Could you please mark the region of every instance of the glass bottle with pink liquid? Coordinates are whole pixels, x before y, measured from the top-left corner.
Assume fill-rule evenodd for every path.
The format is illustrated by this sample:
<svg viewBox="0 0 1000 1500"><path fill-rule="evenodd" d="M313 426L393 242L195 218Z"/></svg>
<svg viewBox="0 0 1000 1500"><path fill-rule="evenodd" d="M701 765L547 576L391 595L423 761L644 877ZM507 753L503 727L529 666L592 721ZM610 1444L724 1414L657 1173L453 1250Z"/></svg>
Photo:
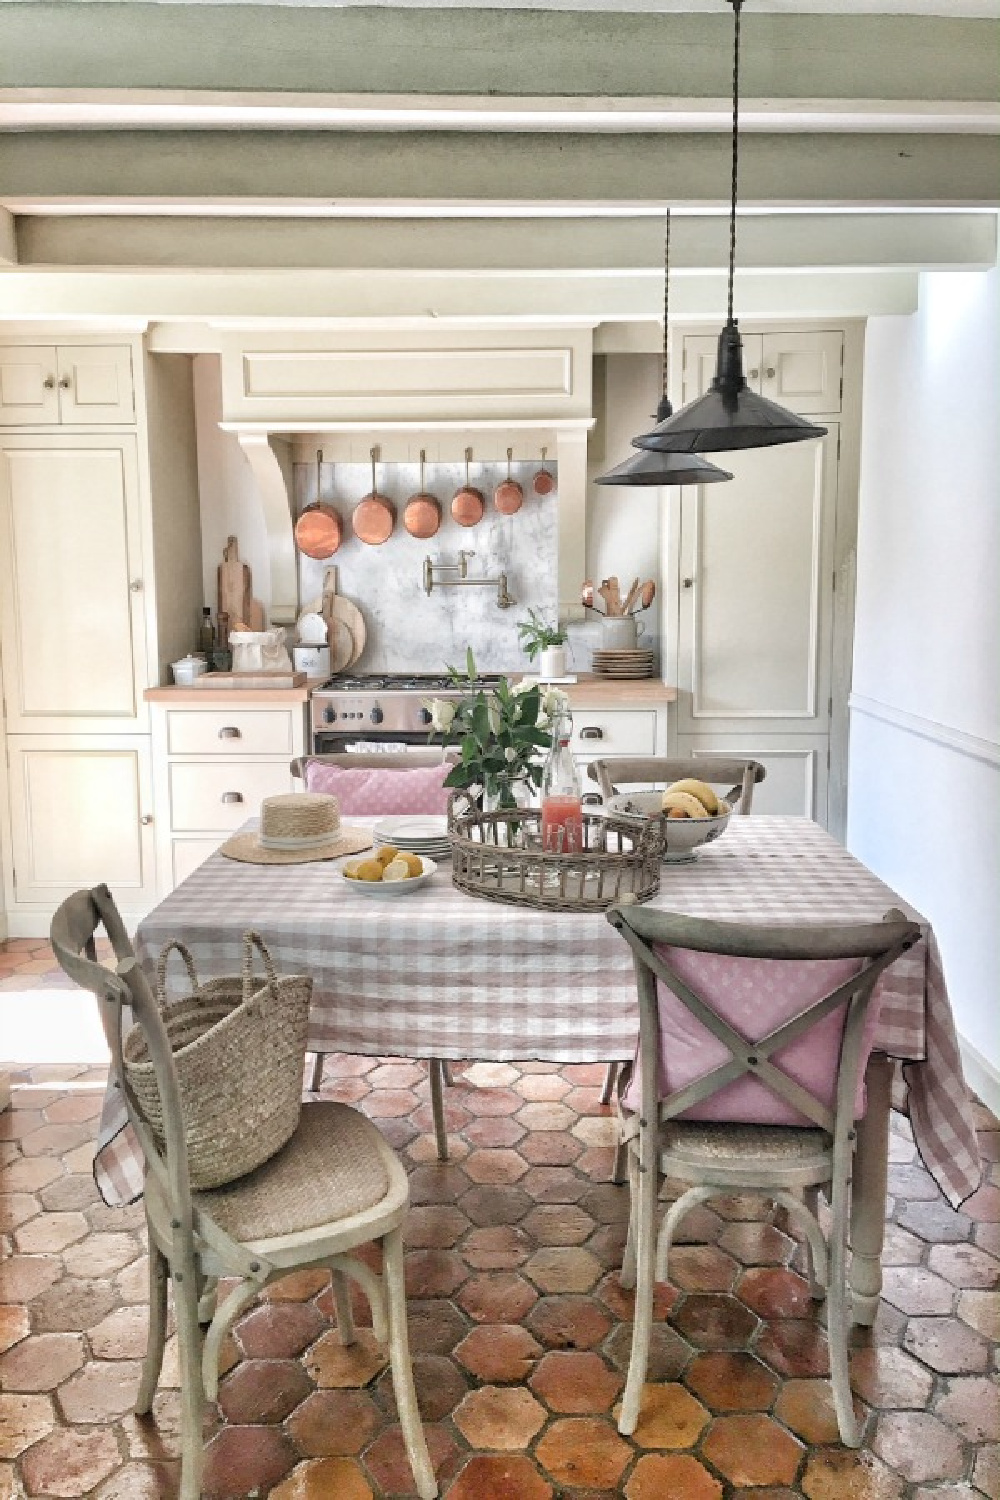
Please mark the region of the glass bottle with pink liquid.
<svg viewBox="0 0 1000 1500"><path fill-rule="evenodd" d="M552 727L552 745L544 769L542 785L542 845L544 850L559 853L575 853L583 850L582 792L580 778L569 747L572 728L572 718L567 714L555 720Z"/></svg>

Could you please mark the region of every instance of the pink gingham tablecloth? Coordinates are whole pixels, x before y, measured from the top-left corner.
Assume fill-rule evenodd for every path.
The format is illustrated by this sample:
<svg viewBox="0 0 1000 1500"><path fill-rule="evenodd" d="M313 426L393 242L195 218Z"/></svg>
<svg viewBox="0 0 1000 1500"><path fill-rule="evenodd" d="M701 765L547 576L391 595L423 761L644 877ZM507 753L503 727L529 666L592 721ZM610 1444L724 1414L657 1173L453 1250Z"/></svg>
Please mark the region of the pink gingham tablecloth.
<svg viewBox="0 0 1000 1500"><path fill-rule="evenodd" d="M178 938L191 950L201 978L240 972L242 931L251 926L262 933L281 972L307 972L315 979L308 1049L393 1056L582 1062L632 1058L639 1025L631 953L601 914L548 912L472 898L451 885L446 867L427 885L396 899L362 896L339 877L336 861L284 866L240 864L215 853L146 917L135 935L138 959L152 983L161 945ZM754 816L732 819L724 837L700 849L693 864L665 865L653 906L716 919L779 923L876 921L893 905L921 923L926 937L883 976L875 1049L901 1060L910 1116L920 1154L949 1201L956 1206L977 1188L981 1172L977 1144L941 962L930 925L819 826L804 818ZM142 1192L142 1163L113 1080L105 1100L94 1172L107 1202L131 1202ZM185 980L178 961L174 981Z"/></svg>

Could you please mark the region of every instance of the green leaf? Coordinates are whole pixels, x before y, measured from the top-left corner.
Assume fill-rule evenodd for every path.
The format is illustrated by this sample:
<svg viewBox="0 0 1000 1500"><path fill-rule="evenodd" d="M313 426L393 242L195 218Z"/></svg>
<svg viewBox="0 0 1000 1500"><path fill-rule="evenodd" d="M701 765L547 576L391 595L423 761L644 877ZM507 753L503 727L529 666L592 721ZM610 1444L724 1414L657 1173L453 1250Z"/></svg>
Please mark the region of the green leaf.
<svg viewBox="0 0 1000 1500"><path fill-rule="evenodd" d="M476 668L474 656L471 646L467 647L467 655L466 659L467 673L470 680L476 679Z"/></svg>

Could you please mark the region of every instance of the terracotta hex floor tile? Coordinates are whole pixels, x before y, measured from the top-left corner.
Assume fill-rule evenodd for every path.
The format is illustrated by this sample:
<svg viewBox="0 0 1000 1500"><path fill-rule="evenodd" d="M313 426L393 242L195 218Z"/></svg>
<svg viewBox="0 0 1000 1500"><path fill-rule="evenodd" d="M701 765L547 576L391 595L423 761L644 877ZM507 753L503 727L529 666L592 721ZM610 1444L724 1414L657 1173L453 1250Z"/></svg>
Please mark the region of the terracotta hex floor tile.
<svg viewBox="0 0 1000 1500"><path fill-rule="evenodd" d="M510 1088L499 1087L475 1090L468 1102L470 1113L480 1116L514 1115L524 1106L524 1099Z"/></svg>
<svg viewBox="0 0 1000 1500"><path fill-rule="evenodd" d="M536 1242L550 1247L581 1245L594 1230L594 1220L577 1204L542 1204L531 1210L523 1222L523 1228Z"/></svg>
<svg viewBox="0 0 1000 1500"><path fill-rule="evenodd" d="M882 1262L884 1267L895 1265L916 1265L920 1264L926 1252L926 1243L916 1235L894 1223L886 1223L883 1243Z"/></svg>
<svg viewBox="0 0 1000 1500"><path fill-rule="evenodd" d="M410 1203L415 1206L436 1203L452 1206L456 1204L465 1212L463 1204L459 1201L469 1186L468 1180L461 1168L453 1163L441 1163L436 1160L426 1165L419 1166L409 1174Z"/></svg>
<svg viewBox="0 0 1000 1500"><path fill-rule="evenodd" d="M932 1246L928 1258L928 1267L956 1287L971 1289L983 1289L994 1290L1000 1288L1000 1261L971 1244Z"/></svg>
<svg viewBox="0 0 1000 1500"><path fill-rule="evenodd" d="M824 1376L829 1374L829 1355L825 1332L815 1321L784 1319L765 1325L754 1348L758 1356L780 1375L796 1377Z"/></svg>
<svg viewBox="0 0 1000 1500"><path fill-rule="evenodd" d="M811 1296L808 1282L789 1268L762 1267L749 1269L742 1274L735 1288L737 1298L766 1320L781 1318L806 1318L817 1306Z"/></svg>
<svg viewBox="0 0 1000 1500"><path fill-rule="evenodd" d="M311 1303L266 1303L252 1310L237 1323L234 1330L238 1343L247 1357L259 1359L283 1359L295 1357L316 1340L325 1329L325 1322L319 1310Z"/></svg>
<svg viewBox="0 0 1000 1500"><path fill-rule="evenodd" d="M541 1132L525 1136L518 1144L518 1152L530 1165L549 1166L568 1165L580 1157L584 1149L583 1143L571 1135L557 1132Z"/></svg>
<svg viewBox="0 0 1000 1500"><path fill-rule="evenodd" d="M488 1384L526 1382L543 1351L541 1345L526 1328L518 1325L492 1323L474 1328L455 1348L454 1357L477 1378Z"/></svg>
<svg viewBox="0 0 1000 1500"><path fill-rule="evenodd" d="M449 1500L551 1500L553 1493L551 1484L544 1480L527 1457L507 1454L477 1455L466 1462L448 1491Z"/></svg>
<svg viewBox="0 0 1000 1500"><path fill-rule="evenodd" d="M411 1358L419 1412L424 1423L436 1423L451 1415L468 1391L469 1382L465 1374L451 1358L441 1355L413 1354ZM398 1411L391 1372L387 1371L380 1378L375 1389L378 1400L392 1422L398 1421Z"/></svg>
<svg viewBox="0 0 1000 1500"><path fill-rule="evenodd" d="M54 1389L82 1366L85 1358L85 1349L80 1335L71 1333L38 1334L30 1339L21 1341L0 1357L0 1390L15 1392L37 1392Z"/></svg>
<svg viewBox="0 0 1000 1500"><path fill-rule="evenodd" d="M509 1148L517 1145L525 1138L525 1129L513 1116L472 1117L463 1129L462 1134L469 1147L490 1149L497 1148Z"/></svg>
<svg viewBox="0 0 1000 1500"><path fill-rule="evenodd" d="M146 1306L137 1305L117 1308L89 1330L89 1335L92 1352L100 1359L140 1359L146 1351L148 1329L148 1312Z"/></svg>
<svg viewBox="0 0 1000 1500"><path fill-rule="evenodd" d="M914 1482L955 1479L961 1477L964 1465L962 1441L936 1417L927 1412L886 1412L879 1415L871 1444L873 1451L906 1480Z"/></svg>
<svg viewBox="0 0 1000 1500"><path fill-rule="evenodd" d="M604 1340L612 1325L612 1320L605 1308L590 1297L566 1295L540 1298L526 1319L526 1324L545 1347L561 1349L583 1349L596 1347Z"/></svg>
<svg viewBox="0 0 1000 1500"><path fill-rule="evenodd" d="M622 1287L619 1272L615 1271L603 1278L597 1289L597 1295L618 1318L631 1320L634 1312L635 1298L634 1290ZM676 1288L665 1282L659 1282L654 1285L653 1308L654 1321L664 1320L679 1301L681 1295Z"/></svg>
<svg viewBox="0 0 1000 1500"><path fill-rule="evenodd" d="M532 1200L528 1193L520 1186L477 1185L472 1187L459 1198L458 1207L477 1227L506 1227L521 1222L532 1206ZM469 1181L462 1175L463 1184Z"/></svg>
<svg viewBox="0 0 1000 1500"><path fill-rule="evenodd" d="M946 1390L934 1403L935 1414L969 1441L977 1443L1000 1442L1000 1385L994 1377L956 1377L945 1382Z"/></svg>
<svg viewBox="0 0 1000 1500"><path fill-rule="evenodd" d="M668 1277L671 1283L682 1290L690 1292L729 1292L733 1290L739 1270L737 1263L731 1256L715 1245L693 1245L683 1244L671 1247L668 1263Z"/></svg>
<svg viewBox="0 0 1000 1500"><path fill-rule="evenodd" d="M955 1290L951 1283L921 1267L887 1267L883 1270L882 1297L908 1315L925 1314L946 1314L951 1312L955 1297Z"/></svg>
<svg viewBox="0 0 1000 1500"><path fill-rule="evenodd" d="M904 1202L898 1211L898 1221L902 1227L909 1230L925 1241L935 1244L967 1241L970 1237L973 1222L963 1213L953 1209L939 1197L933 1202Z"/></svg>
<svg viewBox="0 0 1000 1500"><path fill-rule="evenodd" d="M463 1074L464 1083L477 1090L496 1089L505 1088L517 1082L519 1075L517 1068L507 1063L483 1062L474 1062Z"/></svg>
<svg viewBox="0 0 1000 1500"><path fill-rule="evenodd" d="M373 1492L357 1461L349 1458L321 1458L307 1460L296 1465L287 1478L270 1491L270 1500L373 1500Z"/></svg>
<svg viewBox="0 0 1000 1500"><path fill-rule="evenodd" d="M793 1482L805 1451L802 1444L767 1415L753 1413L724 1416L715 1419L701 1443L701 1454L734 1485L786 1485Z"/></svg>
<svg viewBox="0 0 1000 1500"><path fill-rule="evenodd" d="M56 1253L82 1238L89 1232L88 1220L80 1212L49 1212L30 1219L14 1232L14 1244L19 1254L33 1254Z"/></svg>
<svg viewBox="0 0 1000 1500"><path fill-rule="evenodd" d="M459 1249L464 1261L474 1270L509 1270L523 1264L535 1248L535 1241L524 1225L504 1226L472 1229L464 1238Z"/></svg>
<svg viewBox="0 0 1000 1500"><path fill-rule="evenodd" d="M108 1476L121 1460L114 1434L108 1429L81 1430L62 1429L51 1433L29 1451L23 1459L22 1472L30 1493L59 1497L78 1497L84 1495Z"/></svg>
<svg viewBox="0 0 1000 1500"><path fill-rule="evenodd" d="M622 1378L596 1353L585 1351L549 1351L538 1363L528 1383L531 1389L553 1412L582 1414L608 1412L624 1384Z"/></svg>
<svg viewBox="0 0 1000 1500"><path fill-rule="evenodd" d="M964 1323L953 1317L917 1317L909 1319L904 1337L904 1347L940 1374L976 1374L985 1372L989 1366L989 1347L986 1340Z"/></svg>
<svg viewBox="0 0 1000 1500"><path fill-rule="evenodd" d="M287 1275L265 1287L261 1294L261 1300L268 1302L303 1302L310 1301L328 1288L330 1284L330 1272L324 1268L308 1268Z"/></svg>
<svg viewBox="0 0 1000 1500"><path fill-rule="evenodd" d="M52 1255L19 1255L15 1254L0 1260L0 1301L6 1303L31 1302L64 1274L60 1257Z"/></svg>
<svg viewBox="0 0 1000 1500"><path fill-rule="evenodd" d="M102 1233L89 1235L82 1241L67 1248L63 1253L64 1266L70 1276L83 1279L106 1277L112 1275L136 1258L140 1252L139 1241L131 1234Z"/></svg>
<svg viewBox="0 0 1000 1500"><path fill-rule="evenodd" d="M411 1353L420 1352L448 1354L469 1330L469 1319L452 1303L443 1299L418 1300L407 1308L407 1320Z"/></svg>
<svg viewBox="0 0 1000 1500"><path fill-rule="evenodd" d="M932 1374L919 1362L897 1347L872 1345L852 1352L850 1358L851 1385L868 1405L878 1408L923 1409L929 1402L934 1382Z"/></svg>
<svg viewBox="0 0 1000 1500"><path fill-rule="evenodd" d="M263 1426L223 1427L206 1446L204 1471L201 1490L202 1500L242 1500L255 1489L265 1493L286 1476L294 1466L298 1457L289 1439L279 1428Z"/></svg>
<svg viewBox="0 0 1000 1500"><path fill-rule="evenodd" d="M27 1308L22 1306L0 1305L0 1351L5 1352L27 1336L30 1329L30 1321Z"/></svg>
<svg viewBox="0 0 1000 1500"><path fill-rule="evenodd" d="M378 1430L380 1423L378 1410L371 1396L366 1392L355 1390L329 1389L314 1392L297 1406L284 1425L302 1457L357 1456Z"/></svg>
<svg viewBox="0 0 1000 1500"><path fill-rule="evenodd" d="M406 1297L411 1298L451 1296L469 1275L467 1267L459 1255L453 1251L436 1249L406 1251L405 1260Z"/></svg>
<svg viewBox="0 0 1000 1500"><path fill-rule="evenodd" d="M55 1416L51 1400L45 1395L10 1393L0 1391L0 1459L13 1459L45 1437L54 1428Z"/></svg>
<svg viewBox="0 0 1000 1500"><path fill-rule="evenodd" d="M810 1447L838 1443L840 1439L832 1386L829 1380L812 1379L808 1380L790 1380L783 1383L773 1409L773 1414ZM863 1416L859 1403L855 1400L855 1410L859 1417Z"/></svg>
<svg viewBox="0 0 1000 1500"><path fill-rule="evenodd" d="M471 1181L480 1184L510 1185L516 1183L529 1169L528 1165L518 1153L510 1149L475 1149L464 1162L464 1169Z"/></svg>
<svg viewBox="0 0 1000 1500"><path fill-rule="evenodd" d="M533 1166L521 1181L521 1186L535 1204L552 1203L573 1203L579 1201L587 1192L587 1181L581 1178L576 1171L566 1166ZM589 1211L584 1204L585 1211Z"/></svg>
<svg viewBox="0 0 1000 1500"><path fill-rule="evenodd" d="M115 1361L93 1361L61 1386L56 1395L57 1405L66 1421L75 1424L107 1424L133 1409L138 1389L141 1367L138 1361Z"/></svg>
<svg viewBox="0 0 1000 1500"><path fill-rule="evenodd" d="M633 1441L642 1448L681 1449L693 1447L711 1419L708 1410L680 1384L673 1382L665 1384L646 1384L643 1389L638 1423L632 1436Z"/></svg>
<svg viewBox="0 0 1000 1500"><path fill-rule="evenodd" d="M977 1456L972 1476L975 1484L987 1497L1000 1493L1000 1444L982 1446Z"/></svg>
<svg viewBox="0 0 1000 1500"><path fill-rule="evenodd" d="M107 1281L79 1281L74 1278L63 1278L37 1295L31 1302L33 1326L36 1332L86 1331L98 1325L115 1307L115 1294Z"/></svg>
<svg viewBox="0 0 1000 1500"><path fill-rule="evenodd" d="M387 1364L388 1353L379 1343L370 1329L358 1329L355 1343L344 1346L336 1329L322 1335L302 1358L303 1367L310 1380L319 1388L360 1388L368 1385Z"/></svg>
<svg viewBox="0 0 1000 1500"><path fill-rule="evenodd" d="M649 1383L678 1380L691 1360L693 1352L690 1346L667 1323L654 1323L651 1329L647 1373ZM627 1373L631 1354L633 1326L631 1322L619 1324L603 1346L603 1351L612 1364L623 1374Z"/></svg>
<svg viewBox="0 0 1000 1500"><path fill-rule="evenodd" d="M551 1102L559 1100L570 1091L571 1083L558 1072L537 1075L529 1074L521 1077L514 1085L515 1089L526 1100L532 1102Z"/></svg>
<svg viewBox="0 0 1000 1500"><path fill-rule="evenodd" d="M38 1198L31 1192L0 1193L0 1234L8 1235L42 1213L42 1206Z"/></svg>
<svg viewBox="0 0 1000 1500"><path fill-rule="evenodd" d="M839 1447L815 1450L809 1455L801 1482L802 1491L808 1500L901 1500L904 1486L901 1478L867 1450L857 1451Z"/></svg>
<svg viewBox="0 0 1000 1500"><path fill-rule="evenodd" d="M18 1193L35 1193L63 1175L61 1166L55 1159L44 1157L20 1157L4 1169L2 1180L3 1192L0 1196L0 1207L5 1203L7 1195Z"/></svg>
<svg viewBox="0 0 1000 1500"><path fill-rule="evenodd" d="M757 1328L759 1322L752 1312L732 1295L700 1293L685 1296L672 1311L671 1320L679 1332L691 1343L701 1348L722 1349L735 1349L745 1346Z"/></svg>
<svg viewBox="0 0 1000 1500"><path fill-rule="evenodd" d="M250 1359L242 1362L223 1380L219 1388L218 1403L228 1422L248 1425L268 1425L281 1422L311 1393L313 1385L297 1359L259 1360Z"/></svg>
<svg viewBox="0 0 1000 1500"><path fill-rule="evenodd" d="M612 1424L593 1417L569 1417L556 1420L546 1431L536 1445L536 1458L546 1472L559 1484L576 1489L615 1489L632 1452Z"/></svg>
<svg viewBox="0 0 1000 1500"><path fill-rule="evenodd" d="M546 1417L544 1409L528 1390L522 1387L506 1386L485 1386L467 1394L454 1412L453 1421L472 1447L493 1450L525 1450L545 1423Z"/></svg>
<svg viewBox="0 0 1000 1500"><path fill-rule="evenodd" d="M176 1494L179 1488L180 1463L138 1463L130 1462L115 1471L112 1475L96 1492L96 1500L163 1500L164 1496Z"/></svg>
<svg viewBox="0 0 1000 1500"><path fill-rule="evenodd" d="M787 1263L795 1247L795 1240L772 1224L758 1221L727 1222L718 1238L717 1243L720 1249L747 1265L781 1265Z"/></svg>
<svg viewBox="0 0 1000 1500"><path fill-rule="evenodd" d="M365 1451L362 1462L379 1496L413 1496L415 1492L413 1478L399 1426L395 1425L383 1431ZM433 1467L441 1489L446 1490L448 1481L466 1457L465 1451L460 1451L450 1431L442 1424L430 1424L424 1423L424 1434Z"/></svg>
<svg viewBox="0 0 1000 1500"><path fill-rule="evenodd" d="M684 1374L685 1383L711 1411L719 1413L770 1409L779 1387L778 1377L749 1352L699 1352L691 1361Z"/></svg>
<svg viewBox="0 0 1000 1500"><path fill-rule="evenodd" d="M558 1245L537 1250L524 1265L524 1274L544 1293L552 1294L589 1292L602 1276L602 1266L588 1251L578 1246L564 1246Z"/></svg>
<svg viewBox="0 0 1000 1500"><path fill-rule="evenodd" d="M1000 1297L994 1292L968 1290L960 1293L957 1305L957 1312L960 1319L995 1344L1000 1342Z"/></svg>
<svg viewBox="0 0 1000 1500"><path fill-rule="evenodd" d="M682 1454L647 1454L640 1458L625 1487L626 1500L722 1500L722 1485L696 1458Z"/></svg>
<svg viewBox="0 0 1000 1500"><path fill-rule="evenodd" d="M474 1321L484 1323L509 1323L522 1321L537 1299L538 1293L523 1277L513 1271L476 1274L464 1282L456 1298L457 1303Z"/></svg>

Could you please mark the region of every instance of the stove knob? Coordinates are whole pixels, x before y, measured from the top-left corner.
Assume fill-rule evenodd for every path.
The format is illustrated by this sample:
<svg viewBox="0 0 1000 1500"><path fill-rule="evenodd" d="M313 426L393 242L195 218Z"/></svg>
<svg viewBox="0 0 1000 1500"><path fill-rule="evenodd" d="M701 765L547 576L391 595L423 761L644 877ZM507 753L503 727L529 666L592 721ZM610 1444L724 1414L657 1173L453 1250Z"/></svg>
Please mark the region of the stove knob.
<svg viewBox="0 0 1000 1500"><path fill-rule="evenodd" d="M336 710L331 706L327 706L324 711L323 717L325 723L333 723L336 719Z"/></svg>
<svg viewBox="0 0 1000 1500"><path fill-rule="evenodd" d="M420 723L425 724L430 724L432 721L432 713L425 707L421 707L418 715Z"/></svg>
<svg viewBox="0 0 1000 1500"><path fill-rule="evenodd" d="M371 708L369 717L371 722L376 725L381 724L384 718L384 713L380 706L376 705Z"/></svg>

